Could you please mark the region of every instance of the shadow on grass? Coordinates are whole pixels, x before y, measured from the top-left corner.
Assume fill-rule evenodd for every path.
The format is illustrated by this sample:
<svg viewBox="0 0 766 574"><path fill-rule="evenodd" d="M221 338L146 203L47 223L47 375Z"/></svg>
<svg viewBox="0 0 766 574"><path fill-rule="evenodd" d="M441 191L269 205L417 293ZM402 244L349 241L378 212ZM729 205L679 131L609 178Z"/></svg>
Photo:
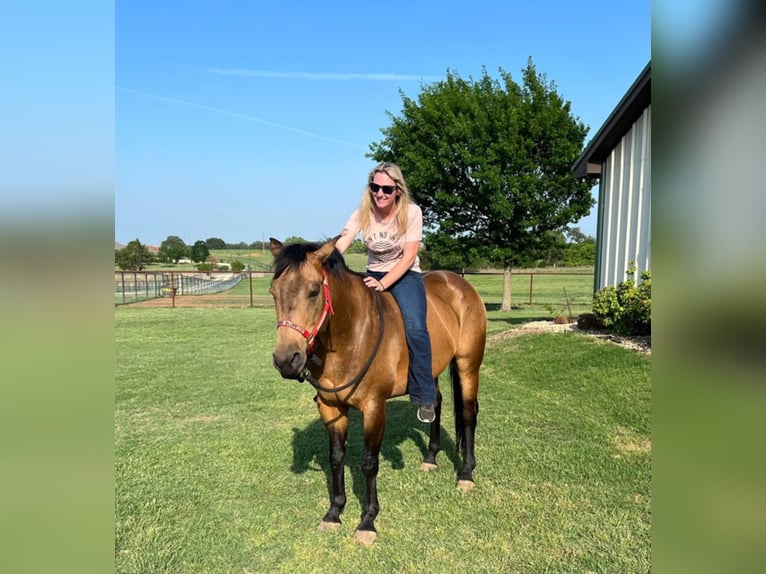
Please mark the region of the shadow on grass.
<svg viewBox="0 0 766 574"><path fill-rule="evenodd" d="M406 441L414 441L421 452L420 460L406 461L410 465L419 465L427 451L428 437L428 426L416 421L414 404L403 401L388 401L387 406L387 417L385 434L380 454L381 460L381 469L385 470L384 462L388 462L393 470L401 470L406 466L400 446ZM309 471L323 471L327 479L328 495L330 491L331 468L329 462L329 441L327 432L321 419L317 418L304 429L293 429L293 446L294 458L291 470L297 475ZM351 473L353 491L363 508L366 500L366 483L360 467L364 441L362 418L361 413L352 409L349 414L349 428L345 464ZM444 463L445 457L452 463L456 477L463 465L454 440L454 429L448 430L441 424L441 451L436 460ZM451 408L451 403L445 402L444 408Z"/></svg>

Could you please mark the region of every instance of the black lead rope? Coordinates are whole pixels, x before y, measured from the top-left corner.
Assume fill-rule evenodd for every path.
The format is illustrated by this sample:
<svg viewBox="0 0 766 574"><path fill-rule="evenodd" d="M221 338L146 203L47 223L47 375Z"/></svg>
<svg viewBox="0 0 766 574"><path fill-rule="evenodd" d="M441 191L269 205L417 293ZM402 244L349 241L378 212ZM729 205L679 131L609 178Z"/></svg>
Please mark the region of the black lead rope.
<svg viewBox="0 0 766 574"><path fill-rule="evenodd" d="M359 384L367 372L377 354L383 339L384 331L384 322L383 311L380 292L374 291L379 317L379 321L380 327L377 341L371 355L362 369L360 373L349 382L339 387L324 387L313 377L308 368L306 368L303 374L304 379L308 381L315 389L328 393L337 393Z"/></svg>

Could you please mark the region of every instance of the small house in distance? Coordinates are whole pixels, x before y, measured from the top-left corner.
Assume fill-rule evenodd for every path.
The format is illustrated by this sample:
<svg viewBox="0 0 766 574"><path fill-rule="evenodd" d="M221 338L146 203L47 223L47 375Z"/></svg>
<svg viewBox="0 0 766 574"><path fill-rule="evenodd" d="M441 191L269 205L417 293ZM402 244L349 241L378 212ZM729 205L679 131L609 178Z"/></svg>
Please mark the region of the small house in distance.
<svg viewBox="0 0 766 574"><path fill-rule="evenodd" d="M616 285L628 278L626 272L632 260L636 266L634 278L639 283L642 271L650 270L651 257L651 61L643 70L572 167L577 178L598 180L597 244L595 269L594 292L608 285Z"/></svg>

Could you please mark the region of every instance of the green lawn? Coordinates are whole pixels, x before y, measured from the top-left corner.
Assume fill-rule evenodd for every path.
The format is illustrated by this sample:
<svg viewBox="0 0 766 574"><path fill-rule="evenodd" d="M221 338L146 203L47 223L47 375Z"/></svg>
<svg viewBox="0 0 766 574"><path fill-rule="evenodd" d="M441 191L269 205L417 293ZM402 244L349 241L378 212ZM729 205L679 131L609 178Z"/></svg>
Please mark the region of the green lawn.
<svg viewBox="0 0 766 574"><path fill-rule="evenodd" d="M645 356L574 333L533 335L504 339L489 346L482 372L474 491L464 496L455 487L456 459L449 392L445 392L444 444L438 472L424 473L417 470L426 444L425 426L416 422L412 406L403 398L391 401L378 482L381 506L376 543L370 548L356 546L351 537L361 511L364 489L360 471L361 433L359 416L352 417L347 460L348 501L341 530L331 534L315 531L327 507L327 440L308 386L281 379L271 365L274 330L273 308L143 309L123 307L115 309L116 388L115 406L116 564L121 573L404 572L647 572L649 568L650 522L650 363ZM522 316L490 312L490 332L500 332L524 320Z"/></svg>

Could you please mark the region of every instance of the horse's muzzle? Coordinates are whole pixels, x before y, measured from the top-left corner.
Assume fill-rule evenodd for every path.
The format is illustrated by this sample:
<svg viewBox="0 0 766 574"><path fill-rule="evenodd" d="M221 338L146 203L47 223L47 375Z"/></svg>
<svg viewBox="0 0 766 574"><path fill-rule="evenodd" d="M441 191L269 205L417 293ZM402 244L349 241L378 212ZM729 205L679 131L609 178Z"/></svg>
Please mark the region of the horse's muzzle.
<svg viewBox="0 0 766 574"><path fill-rule="evenodd" d="M288 379L300 379L305 367L306 361L306 357L305 353L298 351L290 351L281 353L277 352L273 353L273 364L283 378Z"/></svg>

